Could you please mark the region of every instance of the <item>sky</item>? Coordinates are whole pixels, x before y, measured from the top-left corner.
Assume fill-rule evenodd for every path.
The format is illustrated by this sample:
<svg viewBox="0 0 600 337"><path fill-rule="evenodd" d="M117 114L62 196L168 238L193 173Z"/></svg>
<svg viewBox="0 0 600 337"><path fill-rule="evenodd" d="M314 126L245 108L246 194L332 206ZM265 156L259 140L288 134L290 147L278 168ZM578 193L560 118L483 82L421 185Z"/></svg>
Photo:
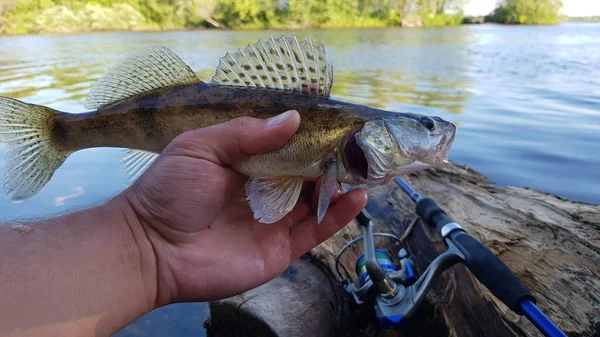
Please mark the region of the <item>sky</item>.
<svg viewBox="0 0 600 337"><path fill-rule="evenodd" d="M562 13L571 16L589 16L600 15L600 0L562 0L563 4ZM490 13L495 7L497 0L469 0L465 8L465 15L485 15Z"/></svg>

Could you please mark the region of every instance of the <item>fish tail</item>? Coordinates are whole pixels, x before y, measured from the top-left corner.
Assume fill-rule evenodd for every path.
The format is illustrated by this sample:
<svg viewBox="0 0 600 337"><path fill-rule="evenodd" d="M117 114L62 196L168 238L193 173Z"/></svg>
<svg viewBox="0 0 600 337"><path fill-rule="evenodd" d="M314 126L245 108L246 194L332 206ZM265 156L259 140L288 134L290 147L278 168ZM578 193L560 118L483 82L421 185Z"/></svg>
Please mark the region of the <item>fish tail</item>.
<svg viewBox="0 0 600 337"><path fill-rule="evenodd" d="M6 194L10 195L13 202L18 203L25 202L37 194L49 181L58 167L64 162L71 152L61 151L52 141L51 133L53 117L59 112L47 107L26 103L12 98L0 97L0 139L5 143L9 150L6 157L4 187Z"/></svg>

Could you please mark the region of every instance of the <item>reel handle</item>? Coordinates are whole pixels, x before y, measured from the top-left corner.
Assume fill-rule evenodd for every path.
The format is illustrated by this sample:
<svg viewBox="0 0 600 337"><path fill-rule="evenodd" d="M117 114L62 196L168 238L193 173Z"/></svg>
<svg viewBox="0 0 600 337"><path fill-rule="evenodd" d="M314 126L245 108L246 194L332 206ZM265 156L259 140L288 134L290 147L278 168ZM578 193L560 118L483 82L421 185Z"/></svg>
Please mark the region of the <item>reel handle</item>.
<svg viewBox="0 0 600 337"><path fill-rule="evenodd" d="M528 300L535 303L535 298L520 280L499 258L480 242L468 234L457 224L437 205L433 199L427 198L422 198L417 202L416 209L416 213L429 225L436 228L441 235L454 243L464 256L464 263L476 278L494 294L499 299L513 311L518 314L522 315L523 311L521 307L523 301Z"/></svg>
<svg viewBox="0 0 600 337"><path fill-rule="evenodd" d="M499 299L513 311L521 316L523 312L521 305L523 301L528 300L535 303L535 298L514 273L493 253L477 240L463 231L457 231L451 235L451 239L461 251L464 255L465 263L474 276L483 284Z"/></svg>

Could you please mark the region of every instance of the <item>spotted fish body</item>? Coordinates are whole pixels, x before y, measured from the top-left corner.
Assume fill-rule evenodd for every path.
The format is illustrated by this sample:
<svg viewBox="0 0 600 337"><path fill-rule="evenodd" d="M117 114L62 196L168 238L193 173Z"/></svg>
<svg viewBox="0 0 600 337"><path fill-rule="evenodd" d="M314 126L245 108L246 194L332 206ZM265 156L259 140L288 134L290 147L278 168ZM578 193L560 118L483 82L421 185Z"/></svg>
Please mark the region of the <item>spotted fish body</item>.
<svg viewBox="0 0 600 337"><path fill-rule="evenodd" d="M165 47L150 44L136 50L110 70L92 89L86 103L91 112L76 114L66 113L8 98L0 98L0 139L9 146L4 188L15 202L23 202L33 197L48 183L54 172L72 152L95 147L117 147L130 149L122 158L123 175L131 182L139 177L173 139L185 131L210 126L244 116L268 118L292 109L298 111L301 117L299 129L283 147L272 152L250 156L235 164L233 168L249 177L246 187L247 198L256 218L263 223L273 223L285 216L295 205L304 181L322 178L317 221L322 220L339 183L370 186L385 183L396 176L427 164L443 164L454 138L455 126L439 118L403 113L390 112L334 99L330 95L333 78L332 66L327 62L324 46L316 46L308 39L301 42L293 36L265 41L260 40L220 59L215 75L210 82L202 82L185 63Z"/></svg>

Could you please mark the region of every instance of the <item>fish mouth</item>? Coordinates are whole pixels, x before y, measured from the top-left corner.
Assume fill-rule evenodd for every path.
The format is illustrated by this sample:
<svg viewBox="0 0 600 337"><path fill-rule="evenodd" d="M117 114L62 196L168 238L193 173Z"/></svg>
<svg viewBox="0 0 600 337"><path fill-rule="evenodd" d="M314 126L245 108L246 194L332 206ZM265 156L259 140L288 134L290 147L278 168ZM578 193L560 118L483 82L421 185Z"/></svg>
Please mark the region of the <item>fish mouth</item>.
<svg viewBox="0 0 600 337"><path fill-rule="evenodd" d="M449 163L448 156L456 135L456 126L452 123L437 117L433 117L416 115L408 117L404 114L397 117L388 116L384 119L387 130L391 134L395 141L402 156L427 165L438 166L444 166ZM424 117L429 121L434 121L434 126L432 130L428 128L421 122Z"/></svg>
<svg viewBox="0 0 600 337"><path fill-rule="evenodd" d="M365 124L361 131L355 134L355 142L348 142L344 151L344 156L349 167L360 173L368 186L372 186L387 182L393 177L417 171L430 166L442 167L448 164L448 154L454 140L456 131L455 125L440 118L434 117L426 117L410 114L397 114L395 115L387 115L382 118L370 121Z"/></svg>

